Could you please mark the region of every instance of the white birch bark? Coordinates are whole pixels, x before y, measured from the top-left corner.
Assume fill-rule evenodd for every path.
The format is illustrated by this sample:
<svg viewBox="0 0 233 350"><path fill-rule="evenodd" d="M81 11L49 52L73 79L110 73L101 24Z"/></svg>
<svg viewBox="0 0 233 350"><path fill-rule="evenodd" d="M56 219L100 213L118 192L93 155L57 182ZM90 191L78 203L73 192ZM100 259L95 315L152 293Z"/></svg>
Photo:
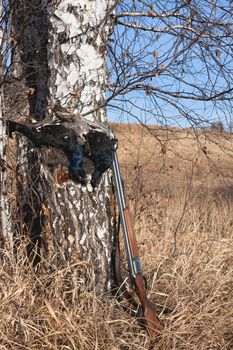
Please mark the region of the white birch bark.
<svg viewBox="0 0 233 350"><path fill-rule="evenodd" d="M100 107L104 104L105 96L105 85L107 77L106 66L106 46L110 32L111 24L108 14L110 4L104 0L87 1L77 0L64 0L50 8L51 31L49 35L49 65L51 74L50 83L50 89L51 97L59 100L63 106L67 107L79 114L83 115L88 114L88 118L104 120L106 116L104 107ZM110 191L109 174L105 174L99 188L94 191L89 183L85 188L70 181L61 186L53 185L52 196L48 201L48 207L58 209L51 214L53 227L59 247L67 256L71 256L75 259L82 259L90 263L93 267L92 271L95 276L95 285L99 284L98 288L104 290L110 282L113 226L111 221L110 202ZM95 111L89 114L91 110Z"/></svg>
<svg viewBox="0 0 233 350"><path fill-rule="evenodd" d="M0 171L0 248L4 246L4 242L12 243L12 226L10 218L10 195L8 191L8 186L10 182L9 177L7 163L7 140L6 131L4 99L4 86L3 81L5 72L3 66L7 59L6 54L7 50L6 45L8 33L5 24L5 16L6 14L3 8L2 2L0 2L1 23L0 32L0 77L1 75L0 84L0 160L1 164Z"/></svg>
<svg viewBox="0 0 233 350"><path fill-rule="evenodd" d="M22 6L18 6L17 1L12 2L14 6L13 17L13 30L18 33L18 51L23 64L16 71L18 78L22 76L22 84L28 88L35 88L35 94L28 96L28 102L25 106L25 96L21 97L22 103L20 114L29 112L31 117L38 119L42 119L45 113L47 100L56 99L65 107L83 116L93 119L105 120L106 114L104 106L105 96L105 85L107 77L106 62L106 46L112 25L109 14L112 4L103 0L87 1L67 0L50 2L48 8L47 1L37 0L33 2L26 0L21 0ZM105 174L98 188L93 190L89 182L86 187L67 179L63 181L67 170L61 166L64 157L58 150L50 149L39 151L29 142L19 135L18 154L18 201L22 223L20 227L22 233L28 230L32 240L41 254L55 266L65 263L77 265L82 260L82 269L76 271L85 281L89 286L97 288L100 293L110 288L112 275L111 260L113 245L113 221L111 217L111 185L109 172ZM48 36L48 47L44 46ZM50 96L46 93L49 86ZM52 163L52 169L47 165Z"/></svg>

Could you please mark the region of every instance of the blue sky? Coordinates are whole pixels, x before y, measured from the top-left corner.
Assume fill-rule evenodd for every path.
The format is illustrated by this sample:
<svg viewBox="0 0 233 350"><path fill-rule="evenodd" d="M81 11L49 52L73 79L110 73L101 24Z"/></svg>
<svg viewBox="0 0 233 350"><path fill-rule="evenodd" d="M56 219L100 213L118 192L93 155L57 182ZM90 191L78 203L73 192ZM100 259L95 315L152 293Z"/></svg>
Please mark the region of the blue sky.
<svg viewBox="0 0 233 350"><path fill-rule="evenodd" d="M213 1L201 0L191 2L192 6L179 10L183 17L191 16L194 22L186 23L183 18L172 17L163 19L153 18L152 16L120 17L120 21L130 26L136 25L152 28L152 32L119 25L115 26L115 31L113 35L109 57L110 82L116 86L115 90L121 91L121 95L116 96L110 103L108 110L108 119L115 120L142 121L151 124L190 126L195 124L199 127L221 120L227 128L231 123L232 105L232 91L223 95L223 90L230 90L233 79L233 38L232 25L221 26L221 23L233 23L233 6L230 1ZM174 1L165 1L149 2L150 7L144 2L139 1L136 5L136 12L141 11L145 13L151 9L162 15L171 11L175 3L183 3ZM118 8L117 13L132 10L132 4L129 0ZM180 28L166 32L159 32L169 27L179 26L192 28L188 31ZM152 86L153 90L142 88L142 81L144 85ZM136 78L144 75L148 75L147 79L142 80ZM130 86L133 88L130 92L123 94ZM210 100L206 100L216 95L219 97ZM202 33L197 35L194 31ZM202 97L206 101L201 101Z"/></svg>

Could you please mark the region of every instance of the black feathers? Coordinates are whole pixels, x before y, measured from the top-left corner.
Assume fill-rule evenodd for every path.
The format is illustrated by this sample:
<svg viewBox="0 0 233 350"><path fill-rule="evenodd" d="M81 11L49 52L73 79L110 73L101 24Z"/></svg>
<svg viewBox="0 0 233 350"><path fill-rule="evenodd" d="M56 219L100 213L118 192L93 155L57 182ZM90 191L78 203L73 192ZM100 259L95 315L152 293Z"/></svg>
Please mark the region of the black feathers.
<svg viewBox="0 0 233 350"><path fill-rule="evenodd" d="M12 133L16 131L21 133L29 139L36 147L40 148L44 146L49 146L61 149L61 150L65 151L69 149L70 151L74 147L77 142L77 138L75 132L71 129L65 128L62 124L58 125L48 125L42 126L38 128L33 127L33 124L31 125L20 124L15 122L9 121L8 124L8 133L10 137L12 137Z"/></svg>
<svg viewBox="0 0 233 350"><path fill-rule="evenodd" d="M83 170L84 152L82 146L75 144L75 146L71 148L73 149L66 152L69 162L69 171L73 180L78 182L82 184L85 184L86 182L86 175L84 169Z"/></svg>
<svg viewBox="0 0 233 350"><path fill-rule="evenodd" d="M87 141L89 145L92 159L94 164L94 171L92 175L91 183L92 187L97 187L100 182L102 176L104 172L108 170L111 166L113 161L113 157L115 149L116 141L115 139L110 139L107 135L100 132L90 131L86 136Z"/></svg>
<svg viewBox="0 0 233 350"><path fill-rule="evenodd" d="M72 180L82 184L82 185L86 184L86 175L83 166L85 156L93 162L94 168L91 179L91 184L94 189L100 182L103 174L111 167L113 161L113 157L116 146L116 141L106 127L105 125L101 131L101 123L90 122L90 125L87 120L82 119L82 134L79 132L80 128L78 120L71 119L71 122L67 122L58 124L41 125L36 127L32 124L26 125L11 121L8 121L8 135L12 137L12 133L16 131L21 133L29 139L34 145L36 147L40 148L48 146L62 150L65 154L69 163L68 167Z"/></svg>

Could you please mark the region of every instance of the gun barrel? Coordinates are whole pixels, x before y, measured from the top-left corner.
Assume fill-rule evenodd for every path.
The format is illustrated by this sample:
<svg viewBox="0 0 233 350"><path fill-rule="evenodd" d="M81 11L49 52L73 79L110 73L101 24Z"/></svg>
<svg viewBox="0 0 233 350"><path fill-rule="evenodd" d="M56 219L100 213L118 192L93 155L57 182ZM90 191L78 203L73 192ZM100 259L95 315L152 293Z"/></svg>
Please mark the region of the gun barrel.
<svg viewBox="0 0 233 350"><path fill-rule="evenodd" d="M117 193L119 197L119 202L121 205L121 210L122 208L123 212L126 207L124 195L124 191L123 189L121 176L118 159L116 151L114 154L113 167L114 176L116 184L117 189Z"/></svg>
<svg viewBox="0 0 233 350"><path fill-rule="evenodd" d="M119 166L118 160L116 152L115 152L114 156L113 165L113 170L114 178L116 189L118 205L123 234L128 263L131 274L135 279L135 270L131 252L130 243L129 238L127 232L127 224L125 218L124 212L126 208L126 207L122 182Z"/></svg>

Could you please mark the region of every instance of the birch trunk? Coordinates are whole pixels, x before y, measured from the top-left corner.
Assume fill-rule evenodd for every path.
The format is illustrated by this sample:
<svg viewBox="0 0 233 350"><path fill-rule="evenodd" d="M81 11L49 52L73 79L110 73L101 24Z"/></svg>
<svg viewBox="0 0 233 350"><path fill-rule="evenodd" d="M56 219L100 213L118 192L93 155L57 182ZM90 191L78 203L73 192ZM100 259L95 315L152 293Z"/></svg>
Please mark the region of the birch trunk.
<svg viewBox="0 0 233 350"><path fill-rule="evenodd" d="M17 117L43 120L46 114L48 101L55 99L63 106L80 115L92 119L106 120L106 112L104 107L105 95L105 84L107 79L106 60L106 47L112 24L110 20L110 4L103 0L86 1L78 0L68 0L49 2L41 0L20 0L20 7L18 1L12 1L13 20L12 24L13 32L17 42L14 61L14 76L17 80L13 85L20 102L18 106L8 99L8 111L13 109ZM41 255L50 262L50 266L68 263L75 266L82 265L82 269L76 269L77 275L82 277L89 286L97 288L100 293L110 288L112 277L111 259L112 255L114 227L111 212L111 184L109 171L104 175L98 188L93 190L89 182L85 187L68 179L63 155L58 150L52 149L37 150L25 137L18 135L18 153L17 180L18 232L30 235L31 241L28 247L29 253L36 250L35 260L39 261Z"/></svg>
<svg viewBox="0 0 233 350"><path fill-rule="evenodd" d="M4 94L4 76L5 78L4 64L6 69L8 47L7 46L7 39L9 35L7 23L8 15L7 10L7 6L5 3L5 8L3 8L3 1L0 4L1 19L0 38L0 105L0 248L2 248L6 239L8 243L12 243L12 225L10 211L10 195L7 189L11 188L12 182L11 176L7 162L7 151L8 139L6 133L5 113Z"/></svg>
<svg viewBox="0 0 233 350"><path fill-rule="evenodd" d="M4 161L4 156L3 156L5 145L4 135L6 134L4 129L3 116L3 97L2 84L2 80L1 78L0 95L0 155L1 159L0 178L0 209L1 213L0 218L1 229L0 234L0 248L1 248L3 244L4 236L6 236L6 223L5 202L5 180L4 171L5 169L3 161ZM1 50L0 57L0 69L1 77L3 77L3 59L2 55L3 35L3 26L1 26L0 31L0 46ZM0 4L0 8L1 14L3 10L2 7L2 1Z"/></svg>

